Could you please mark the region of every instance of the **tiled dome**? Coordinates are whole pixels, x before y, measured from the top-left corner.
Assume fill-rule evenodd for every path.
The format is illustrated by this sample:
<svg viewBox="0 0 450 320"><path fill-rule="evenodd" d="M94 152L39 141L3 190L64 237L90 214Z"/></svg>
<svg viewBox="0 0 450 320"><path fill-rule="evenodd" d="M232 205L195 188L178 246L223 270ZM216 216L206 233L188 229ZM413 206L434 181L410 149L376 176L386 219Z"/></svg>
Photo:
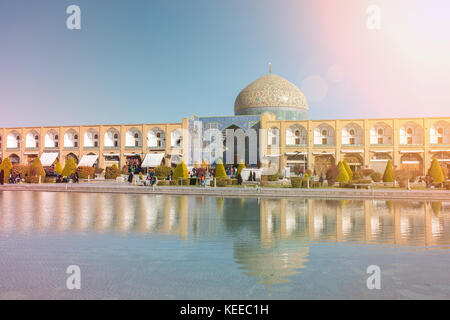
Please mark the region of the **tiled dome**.
<svg viewBox="0 0 450 320"><path fill-rule="evenodd" d="M250 84L240 92L235 101L235 115L246 114L259 114L258 110L261 110L261 114L269 109L277 110L277 108L294 109L301 109L302 112L307 112L308 108L308 104L305 96L298 87L282 77L273 74L269 74L261 77Z"/></svg>

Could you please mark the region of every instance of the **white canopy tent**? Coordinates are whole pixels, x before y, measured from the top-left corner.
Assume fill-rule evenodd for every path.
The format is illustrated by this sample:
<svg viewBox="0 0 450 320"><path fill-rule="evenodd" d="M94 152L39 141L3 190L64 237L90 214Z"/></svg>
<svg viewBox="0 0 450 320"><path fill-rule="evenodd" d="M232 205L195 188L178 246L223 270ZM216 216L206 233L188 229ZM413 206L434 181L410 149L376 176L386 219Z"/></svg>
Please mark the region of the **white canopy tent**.
<svg viewBox="0 0 450 320"><path fill-rule="evenodd" d="M52 165L55 161L59 154L58 152L43 152L41 156L40 155L40 160L43 167L48 167Z"/></svg>
<svg viewBox="0 0 450 320"><path fill-rule="evenodd" d="M156 167L160 165L163 159L164 155L164 153L147 153L141 165L142 168L152 168Z"/></svg>
<svg viewBox="0 0 450 320"><path fill-rule="evenodd" d="M84 166L91 167L94 165L98 158L98 155L83 155L83 156L80 161L77 167Z"/></svg>

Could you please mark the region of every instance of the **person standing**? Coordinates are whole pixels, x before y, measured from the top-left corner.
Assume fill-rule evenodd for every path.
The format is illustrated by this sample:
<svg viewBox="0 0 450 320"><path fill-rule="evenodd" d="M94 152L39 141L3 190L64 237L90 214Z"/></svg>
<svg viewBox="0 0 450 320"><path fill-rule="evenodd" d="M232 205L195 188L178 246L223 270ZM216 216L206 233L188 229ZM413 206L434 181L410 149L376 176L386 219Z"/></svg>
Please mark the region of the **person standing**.
<svg viewBox="0 0 450 320"><path fill-rule="evenodd" d="M3 185L4 183L4 172L3 168L0 172L0 184Z"/></svg>

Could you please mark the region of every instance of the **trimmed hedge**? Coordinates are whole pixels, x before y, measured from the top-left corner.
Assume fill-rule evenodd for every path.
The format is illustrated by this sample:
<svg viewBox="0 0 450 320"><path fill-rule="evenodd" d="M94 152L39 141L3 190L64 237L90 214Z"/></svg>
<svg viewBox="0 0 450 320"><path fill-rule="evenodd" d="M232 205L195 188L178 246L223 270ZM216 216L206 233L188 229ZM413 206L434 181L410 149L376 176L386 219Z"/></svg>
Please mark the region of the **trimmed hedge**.
<svg viewBox="0 0 450 320"><path fill-rule="evenodd" d="M64 168L62 172L62 176L69 176L75 173L77 168L77 166L73 158L69 158L66 162Z"/></svg>
<svg viewBox="0 0 450 320"><path fill-rule="evenodd" d="M54 172L55 172L61 175L63 171L63 168L60 162L58 160L56 164L55 163Z"/></svg>
<svg viewBox="0 0 450 320"><path fill-rule="evenodd" d="M350 179L350 177L345 167L345 165L341 160L338 165L338 175L336 179L337 182L342 183L347 183Z"/></svg>
<svg viewBox="0 0 450 320"><path fill-rule="evenodd" d="M435 158L434 158L431 164L431 166L428 174L432 177L433 181L433 183L443 183L445 180L445 178L441 167L437 159Z"/></svg>
<svg viewBox="0 0 450 320"><path fill-rule="evenodd" d="M172 168L171 167L160 165L162 166L158 166L154 169L156 176L160 179L166 179L168 175L170 175Z"/></svg>
<svg viewBox="0 0 450 320"><path fill-rule="evenodd" d="M223 164L221 160L219 160L215 168L214 175L215 178L225 178L227 177L225 169Z"/></svg>
<svg viewBox="0 0 450 320"><path fill-rule="evenodd" d="M121 176L121 172L117 165L115 164L114 163L111 167L107 167L105 173L105 179L116 179L116 178Z"/></svg>
<svg viewBox="0 0 450 320"><path fill-rule="evenodd" d="M236 176L240 174L243 168L245 168L245 164L241 161L238 166L236 174Z"/></svg>
<svg viewBox="0 0 450 320"><path fill-rule="evenodd" d="M41 180L43 183L46 174L44 169L39 158L35 158L30 165L28 174L30 177L41 176Z"/></svg>
<svg viewBox="0 0 450 320"><path fill-rule="evenodd" d="M4 183L8 183L9 179L10 173L13 167L8 157L4 159L0 165L0 171L3 170L4 172Z"/></svg>
<svg viewBox="0 0 450 320"><path fill-rule="evenodd" d="M290 178L291 182L291 186L294 188L301 188L302 184L302 179L299 177L292 177Z"/></svg>
<svg viewBox="0 0 450 320"><path fill-rule="evenodd" d="M92 167L85 166L81 166L77 168L76 171L78 175L79 179L88 179L88 176L90 179L94 179L95 177L95 169Z"/></svg>
<svg viewBox="0 0 450 320"><path fill-rule="evenodd" d="M391 160L388 160L385 171L383 177L383 182L395 182L394 171Z"/></svg>
<svg viewBox="0 0 450 320"><path fill-rule="evenodd" d="M186 166L182 160L176 167L173 174L173 178L174 180L178 179L189 178Z"/></svg>

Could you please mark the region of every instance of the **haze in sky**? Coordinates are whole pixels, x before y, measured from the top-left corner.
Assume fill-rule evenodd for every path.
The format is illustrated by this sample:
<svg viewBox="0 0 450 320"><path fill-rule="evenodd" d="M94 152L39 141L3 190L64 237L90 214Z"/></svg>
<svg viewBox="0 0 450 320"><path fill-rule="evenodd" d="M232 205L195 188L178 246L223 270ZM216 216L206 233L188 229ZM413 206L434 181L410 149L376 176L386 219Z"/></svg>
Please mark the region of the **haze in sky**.
<svg viewBox="0 0 450 320"><path fill-rule="evenodd" d="M93 124L180 122L182 117L220 115L232 115L235 98L245 86L268 72L268 62L272 63L273 72L296 84L305 93L310 106L309 119L449 116L450 57L450 21L446 16L450 8L450 2L445 0L429 2L417 0L345 0L341 1L321 0L310 1L304 0L201 0L103 1L75 0L16 1L0 0L0 100L2 113L0 127ZM81 30L69 30L66 25L68 5L77 4L81 10ZM376 6L379 25L375 28L371 27L374 12L369 6Z"/></svg>

